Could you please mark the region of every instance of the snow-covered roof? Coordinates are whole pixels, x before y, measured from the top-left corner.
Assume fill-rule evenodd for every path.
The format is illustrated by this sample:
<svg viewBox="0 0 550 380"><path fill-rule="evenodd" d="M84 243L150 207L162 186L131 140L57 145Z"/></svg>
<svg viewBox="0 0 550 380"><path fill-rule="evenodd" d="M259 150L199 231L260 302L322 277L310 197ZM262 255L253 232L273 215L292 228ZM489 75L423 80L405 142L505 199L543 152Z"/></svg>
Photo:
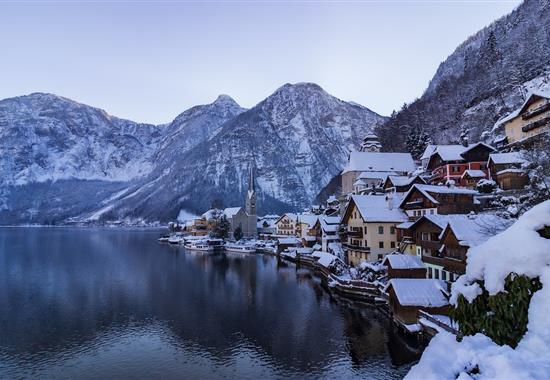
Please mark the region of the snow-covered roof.
<svg viewBox="0 0 550 380"><path fill-rule="evenodd" d="M416 175L412 176L395 176L391 175L387 177L387 180L390 180L393 185L396 186L406 186L410 184L418 178L422 178Z"/></svg>
<svg viewBox="0 0 550 380"><path fill-rule="evenodd" d="M519 116L522 111L526 105L530 102L533 96L538 96L543 98L550 99L550 91L546 90L532 90L527 96L525 100L520 107L504 117L498 120L494 125L492 130L494 131L507 122Z"/></svg>
<svg viewBox="0 0 550 380"><path fill-rule="evenodd" d="M497 172L496 174L498 175L508 173L526 173L525 170L517 168L509 168Z"/></svg>
<svg viewBox="0 0 550 380"><path fill-rule="evenodd" d="M352 151L348 162L342 173L353 171L368 171L370 172L375 171L390 172L388 171L405 172L415 171L415 166L414 161L410 153L398 153L376 152L364 152Z"/></svg>
<svg viewBox="0 0 550 380"><path fill-rule="evenodd" d="M223 212L227 219L230 219L242 209L242 207L232 207L230 208L225 208Z"/></svg>
<svg viewBox="0 0 550 380"><path fill-rule="evenodd" d="M391 287L393 288L401 306L439 307L449 304L446 297L447 289L445 281L433 279L412 279L400 278L398 279L391 279L383 290L386 291Z"/></svg>
<svg viewBox="0 0 550 380"><path fill-rule="evenodd" d="M412 192L416 189L429 199L433 204L440 204L431 194L462 194L477 195L478 193L477 191L469 189L450 186L427 185L425 184L414 184L404 196L398 207L402 207L408 196Z"/></svg>
<svg viewBox="0 0 550 380"><path fill-rule="evenodd" d="M436 148L432 154L438 153L442 160L447 161L458 161L463 160L462 154L467 148L462 145L458 144L452 145L437 145Z"/></svg>
<svg viewBox="0 0 550 380"><path fill-rule="evenodd" d="M300 254L312 254L314 250L313 249L313 248L304 247L300 247L296 249L296 252Z"/></svg>
<svg viewBox="0 0 550 380"><path fill-rule="evenodd" d="M410 222L405 222L400 224L396 226L396 228L403 229L407 229L411 227L414 223L414 221L408 221Z"/></svg>
<svg viewBox="0 0 550 380"><path fill-rule="evenodd" d="M463 178L466 176L468 176L472 178L483 178L487 175L481 170L471 169L467 169L462 175L461 178Z"/></svg>
<svg viewBox="0 0 550 380"><path fill-rule="evenodd" d="M327 252L321 251L316 251L312 253L312 257L318 258L317 262L323 266L327 268L331 266L338 258L335 256Z"/></svg>
<svg viewBox="0 0 550 380"><path fill-rule="evenodd" d="M294 237L287 237L283 238L278 238L278 243L281 244L288 245L299 244L300 242L300 240L298 238Z"/></svg>
<svg viewBox="0 0 550 380"><path fill-rule="evenodd" d="M361 215L362 219L366 222L403 222L408 220L407 215L396 206L401 199L395 194L393 194L393 207L390 209L388 205L387 195L353 195L352 199Z"/></svg>
<svg viewBox="0 0 550 380"><path fill-rule="evenodd" d="M304 223L308 225L309 228L312 228L314 226L318 219L318 216L314 214L307 214L303 213L297 215L297 219L300 223Z"/></svg>
<svg viewBox="0 0 550 380"><path fill-rule="evenodd" d="M385 256L383 263L385 265L390 264L393 269L421 269L426 268L424 264L421 260L419 256L408 255L404 254L390 254Z"/></svg>
<svg viewBox="0 0 550 380"><path fill-rule="evenodd" d="M507 153L493 153L489 155L489 161L491 161L495 164L521 164L527 161L521 156L523 155L519 152L511 152Z"/></svg>
<svg viewBox="0 0 550 380"><path fill-rule="evenodd" d="M397 176L397 173L393 171L363 171L365 172L361 172L357 178L358 180L373 179L385 180L388 176Z"/></svg>
<svg viewBox="0 0 550 380"><path fill-rule="evenodd" d="M281 220L286 216L289 219L295 222L297 221L298 215L293 213L284 213L277 219L275 223L277 223Z"/></svg>
<svg viewBox="0 0 550 380"><path fill-rule="evenodd" d="M505 219L492 214L481 214L477 215L449 215L447 222L448 227L445 228L441 233L439 237L441 239L447 228L451 229L455 235L460 245L471 247L477 246L503 230L510 226L511 222L509 219Z"/></svg>
<svg viewBox="0 0 550 380"><path fill-rule="evenodd" d="M427 145L421 157L420 158L421 160L428 159L429 159L434 152L437 147L437 145L436 145L431 144Z"/></svg>

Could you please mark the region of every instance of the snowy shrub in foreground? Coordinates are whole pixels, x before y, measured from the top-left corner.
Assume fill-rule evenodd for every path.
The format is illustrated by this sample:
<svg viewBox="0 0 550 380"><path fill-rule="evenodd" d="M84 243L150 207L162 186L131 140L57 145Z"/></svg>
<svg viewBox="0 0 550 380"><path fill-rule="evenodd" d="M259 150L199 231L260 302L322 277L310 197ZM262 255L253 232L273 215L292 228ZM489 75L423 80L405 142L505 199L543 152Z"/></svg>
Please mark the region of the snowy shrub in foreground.
<svg viewBox="0 0 550 380"><path fill-rule="evenodd" d="M455 305L465 301L472 303L479 297L491 297L505 291L512 281L520 277L540 281L542 288L534 293L529 304L527 330L515 349L508 345L499 345L486 335L481 333L471 336L466 336L459 342L453 334L442 332L432 339L418 364L412 368L406 378L413 379L550 379L550 276L550 239L543 237L540 232L550 225L550 201L546 201L527 212L511 227L468 252L466 274L460 277L453 285L452 290L451 303ZM507 307L513 307L515 303L500 306L503 310ZM502 312L513 318L512 310Z"/></svg>

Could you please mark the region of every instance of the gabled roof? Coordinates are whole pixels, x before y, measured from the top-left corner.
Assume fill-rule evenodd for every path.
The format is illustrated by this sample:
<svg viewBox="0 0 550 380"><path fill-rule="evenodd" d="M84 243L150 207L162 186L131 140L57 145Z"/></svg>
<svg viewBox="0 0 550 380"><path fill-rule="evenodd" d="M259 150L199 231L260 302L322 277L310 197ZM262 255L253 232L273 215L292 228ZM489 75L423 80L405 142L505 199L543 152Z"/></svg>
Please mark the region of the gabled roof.
<svg viewBox="0 0 550 380"><path fill-rule="evenodd" d="M393 205L391 209L388 206L387 195L353 195L349 204L346 210L346 215L348 209L350 209L351 205L355 204L362 218L366 222L403 222L409 219L407 215L397 207L397 202L399 202L399 197L394 194Z"/></svg>
<svg viewBox="0 0 550 380"><path fill-rule="evenodd" d="M420 158L421 160L428 159L429 159L434 152L437 147L437 145L436 145L431 144L427 145L421 157Z"/></svg>
<svg viewBox="0 0 550 380"><path fill-rule="evenodd" d="M243 207L232 207L230 208L225 208L223 212L226 218L229 219L230 219L239 212L242 208Z"/></svg>
<svg viewBox="0 0 550 380"><path fill-rule="evenodd" d="M479 146L483 146L491 151L497 151L494 147L482 142L479 142L465 146L460 144L444 145L435 145L431 154L429 157L431 162L432 157L438 155L444 161L464 161L464 154L475 148ZM431 164L428 162L428 166Z"/></svg>
<svg viewBox="0 0 550 380"><path fill-rule="evenodd" d="M415 166L414 161L410 153L398 153L376 152L364 152L352 151L348 162L342 173L343 174L350 171L371 172L410 172L415 170Z"/></svg>
<svg viewBox="0 0 550 380"><path fill-rule="evenodd" d="M508 153L494 153L490 154L489 159L489 161L491 161L495 164L521 164L527 161L521 156L523 155L519 152L510 152Z"/></svg>
<svg viewBox="0 0 550 380"><path fill-rule="evenodd" d="M421 193L434 204L440 204L431 194L460 194L477 195L478 193L477 191L469 189L454 187L432 185L418 184L414 184L404 196L398 207L402 207L407 201L409 195L416 189Z"/></svg>
<svg viewBox="0 0 550 380"><path fill-rule="evenodd" d="M388 263L394 269L422 269L427 268L421 260L419 256L408 255L404 254L389 254L384 257L382 264L387 265Z"/></svg>
<svg viewBox="0 0 550 380"><path fill-rule="evenodd" d="M405 186L409 185L416 180L420 179L424 184L425 182L423 178L417 175L413 176L395 176L391 175L386 178L384 185L385 184L389 181L390 182L395 186Z"/></svg>
<svg viewBox="0 0 550 380"><path fill-rule="evenodd" d="M492 214L481 214L477 215L450 215L447 225L438 238L442 239L451 229L461 246L473 247L480 244L509 227L512 223L509 219L505 219Z"/></svg>
<svg viewBox="0 0 550 380"><path fill-rule="evenodd" d="M309 228L313 228L318 219L318 216L314 214L298 214L297 216L297 220L298 222L307 224Z"/></svg>
<svg viewBox="0 0 550 380"><path fill-rule="evenodd" d="M483 178L487 175L481 170L468 169L462 174L461 178L465 178L463 177L468 176L471 178Z"/></svg>
<svg viewBox="0 0 550 380"><path fill-rule="evenodd" d="M433 279L410 279L401 278L390 280L383 290L386 292L392 287L400 304L403 306L436 307L448 305L447 294L448 296L447 287L444 281Z"/></svg>
<svg viewBox="0 0 550 380"><path fill-rule="evenodd" d="M524 110L531 102L534 97L550 99L550 92L547 90L532 90L527 96L525 101L523 102L521 106L509 114L504 117L500 119L494 124L493 131L497 129L505 123L515 118L521 114Z"/></svg>
<svg viewBox="0 0 550 380"><path fill-rule="evenodd" d="M290 219L295 222L297 221L297 215L293 213L284 213L275 221L275 225L276 224L282 219L286 216Z"/></svg>

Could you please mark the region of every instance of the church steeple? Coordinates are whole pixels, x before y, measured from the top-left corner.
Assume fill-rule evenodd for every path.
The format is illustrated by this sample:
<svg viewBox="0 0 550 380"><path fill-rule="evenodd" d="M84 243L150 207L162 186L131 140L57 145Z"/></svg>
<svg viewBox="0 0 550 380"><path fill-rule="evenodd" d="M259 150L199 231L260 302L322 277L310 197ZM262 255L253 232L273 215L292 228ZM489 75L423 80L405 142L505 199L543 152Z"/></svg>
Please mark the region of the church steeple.
<svg viewBox="0 0 550 380"><path fill-rule="evenodd" d="M245 210L248 215L256 216L256 199L255 186L254 167L252 162L249 167L248 190L246 200L246 205Z"/></svg>

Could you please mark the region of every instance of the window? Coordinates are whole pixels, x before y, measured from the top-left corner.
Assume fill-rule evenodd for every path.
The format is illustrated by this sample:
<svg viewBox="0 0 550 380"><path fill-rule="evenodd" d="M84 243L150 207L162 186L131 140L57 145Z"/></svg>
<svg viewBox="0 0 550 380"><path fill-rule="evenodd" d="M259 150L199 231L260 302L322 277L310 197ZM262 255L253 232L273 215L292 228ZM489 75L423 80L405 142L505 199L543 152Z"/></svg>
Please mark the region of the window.
<svg viewBox="0 0 550 380"><path fill-rule="evenodd" d="M390 246L391 248L395 248L396 246L395 241L391 241Z"/></svg>
<svg viewBox="0 0 550 380"><path fill-rule="evenodd" d="M367 234L367 226L364 226L364 234Z"/></svg>
<svg viewBox="0 0 550 380"><path fill-rule="evenodd" d="M381 241L379 243L379 248L384 248L384 243L385 242Z"/></svg>
<svg viewBox="0 0 550 380"><path fill-rule="evenodd" d="M378 233L380 234L384 234L384 228L383 226L379 226L378 229Z"/></svg>
<svg viewBox="0 0 550 380"><path fill-rule="evenodd" d="M434 277L435 279L439 279L439 269L434 269Z"/></svg>
<svg viewBox="0 0 550 380"><path fill-rule="evenodd" d="M390 234L395 234L395 226L390 226Z"/></svg>
<svg viewBox="0 0 550 380"><path fill-rule="evenodd" d="M442 271L442 280L446 281L447 279L446 273L443 269Z"/></svg>
<svg viewBox="0 0 550 380"><path fill-rule="evenodd" d="M422 233L422 240L425 241L429 241L429 234L427 233Z"/></svg>
<svg viewBox="0 0 550 380"><path fill-rule="evenodd" d="M422 210L422 215L426 215L426 210Z"/></svg>
<svg viewBox="0 0 550 380"><path fill-rule="evenodd" d="M434 214L434 210L432 210L434 209L430 210L430 214L434 215L432 214Z"/></svg>
<svg viewBox="0 0 550 380"><path fill-rule="evenodd" d="M378 254L378 260L379 260L383 259L383 254Z"/></svg>
<svg viewBox="0 0 550 380"><path fill-rule="evenodd" d="M428 267L428 278L432 278L432 268L430 267Z"/></svg>

